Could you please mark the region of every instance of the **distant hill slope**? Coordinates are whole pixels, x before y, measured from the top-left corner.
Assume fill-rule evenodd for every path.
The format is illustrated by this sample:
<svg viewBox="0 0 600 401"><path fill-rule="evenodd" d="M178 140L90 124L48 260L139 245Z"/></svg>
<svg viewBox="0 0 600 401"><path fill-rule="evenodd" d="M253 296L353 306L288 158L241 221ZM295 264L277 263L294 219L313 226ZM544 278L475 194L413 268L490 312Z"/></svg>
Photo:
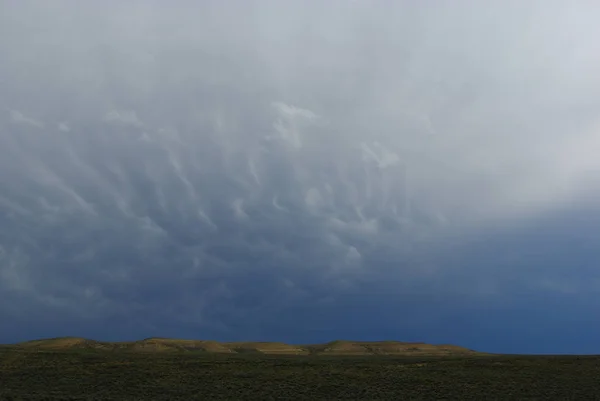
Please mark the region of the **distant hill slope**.
<svg viewBox="0 0 600 401"><path fill-rule="evenodd" d="M193 351L228 354L244 354L248 353L280 355L383 355L412 356L421 355L442 356L478 354L478 352L462 347L451 345L434 345L423 343L413 343L393 341L376 341L372 342L339 340L323 344L299 345L293 345L277 342L222 342L203 340L189 340L162 338L150 338L138 341L122 342L103 342L83 338L69 337L42 339L15 344L11 347L34 350L65 350L88 349L111 351L156 352L186 352Z"/></svg>

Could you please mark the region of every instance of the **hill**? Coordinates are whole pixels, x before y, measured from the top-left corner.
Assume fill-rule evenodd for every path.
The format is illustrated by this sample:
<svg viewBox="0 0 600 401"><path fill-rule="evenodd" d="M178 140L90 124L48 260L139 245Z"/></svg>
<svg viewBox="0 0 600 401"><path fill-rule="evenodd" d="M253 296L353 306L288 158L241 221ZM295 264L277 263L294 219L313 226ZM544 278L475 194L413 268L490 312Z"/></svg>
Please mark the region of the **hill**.
<svg viewBox="0 0 600 401"><path fill-rule="evenodd" d="M253 353L258 354L289 355L399 355L414 356L473 355L479 353L469 349L452 345L438 345L392 341L376 341L372 342L339 340L323 344L297 345L292 345L279 342L221 342L206 340L193 340L162 338L148 338L143 340L126 342L105 342L75 337L56 338L35 340L11 345L17 348L35 350L67 350L88 349L108 351L155 352L188 352L192 351L212 353L241 354Z"/></svg>

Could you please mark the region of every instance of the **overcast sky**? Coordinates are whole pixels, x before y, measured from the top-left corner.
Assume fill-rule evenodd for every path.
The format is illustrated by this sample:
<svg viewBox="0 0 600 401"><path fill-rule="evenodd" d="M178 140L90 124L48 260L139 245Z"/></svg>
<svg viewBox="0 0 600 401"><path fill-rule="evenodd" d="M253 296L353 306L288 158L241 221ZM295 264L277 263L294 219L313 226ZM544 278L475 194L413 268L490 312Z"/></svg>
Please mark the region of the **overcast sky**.
<svg viewBox="0 0 600 401"><path fill-rule="evenodd" d="M419 341L455 344L491 352L600 353L600 224L600 28L600 5L592 1L241 1L52 1L0 0L0 343L69 335L105 340L137 339L153 336L224 340L272 340L305 343L338 339Z"/></svg>

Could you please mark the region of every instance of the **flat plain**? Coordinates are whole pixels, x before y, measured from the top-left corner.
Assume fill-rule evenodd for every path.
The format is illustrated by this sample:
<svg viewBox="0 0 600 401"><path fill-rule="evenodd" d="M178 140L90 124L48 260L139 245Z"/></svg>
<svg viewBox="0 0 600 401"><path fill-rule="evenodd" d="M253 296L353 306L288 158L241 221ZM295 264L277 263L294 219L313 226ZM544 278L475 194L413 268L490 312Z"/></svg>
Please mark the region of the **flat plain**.
<svg viewBox="0 0 600 401"><path fill-rule="evenodd" d="M296 400L330 400L343 399L366 400L415 400L566 399L600 399L600 356L550 356L492 355L479 353L390 355L353 352L349 342L344 342L346 353L327 353L324 346L309 354L267 353L256 351L256 347L237 347L237 352L210 352L194 349L163 349L160 353L153 348L99 347L77 347L72 344L81 342L55 339L62 346L44 347L50 342L0 347L0 400ZM264 349L282 349L271 344ZM212 350L220 348L211 342Z"/></svg>

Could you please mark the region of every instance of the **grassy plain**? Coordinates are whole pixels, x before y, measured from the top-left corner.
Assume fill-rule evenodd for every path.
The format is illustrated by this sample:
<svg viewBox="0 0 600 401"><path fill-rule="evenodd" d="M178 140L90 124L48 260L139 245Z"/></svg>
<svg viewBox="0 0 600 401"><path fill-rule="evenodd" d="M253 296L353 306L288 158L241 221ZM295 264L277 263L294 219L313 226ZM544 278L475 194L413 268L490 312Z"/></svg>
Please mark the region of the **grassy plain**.
<svg viewBox="0 0 600 401"><path fill-rule="evenodd" d="M598 399L600 395L600 357L590 356L412 356L266 355L255 353L227 354L196 351L157 353L114 351L91 349L44 350L13 347L0 347L0 400L252 400L334 400L338 399L371 400L419 400L564 399Z"/></svg>

